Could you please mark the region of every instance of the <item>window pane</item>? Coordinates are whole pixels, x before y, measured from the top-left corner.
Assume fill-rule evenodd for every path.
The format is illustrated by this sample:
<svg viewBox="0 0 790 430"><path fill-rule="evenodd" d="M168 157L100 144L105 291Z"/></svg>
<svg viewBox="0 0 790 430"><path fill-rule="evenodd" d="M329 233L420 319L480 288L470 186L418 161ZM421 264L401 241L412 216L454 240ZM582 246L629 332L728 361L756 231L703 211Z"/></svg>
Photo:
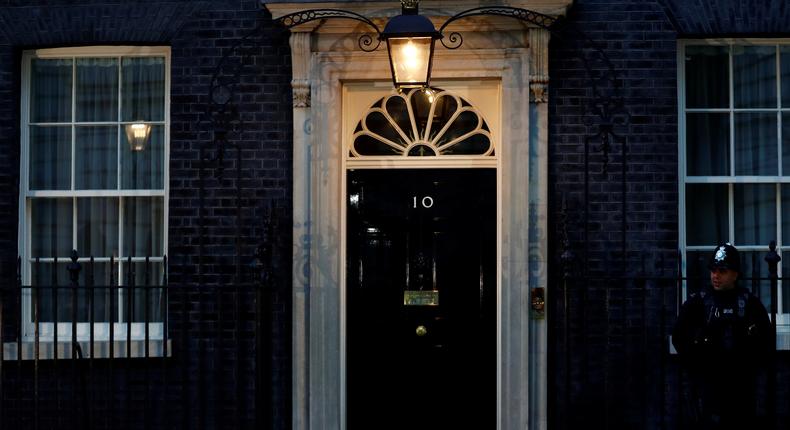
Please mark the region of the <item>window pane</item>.
<svg viewBox="0 0 790 430"><path fill-rule="evenodd" d="M366 125L370 131L384 138L404 147L408 144L403 138L395 127L390 123L388 119L383 113L376 111L367 114L364 120Z"/></svg>
<svg viewBox="0 0 790 430"><path fill-rule="evenodd" d="M687 245L698 246L720 243L726 240L729 227L728 220L728 184L686 184L686 217Z"/></svg>
<svg viewBox="0 0 790 430"><path fill-rule="evenodd" d="M134 284L132 295L135 298L131 304L132 308L133 322L162 322L164 319L164 311L165 307L163 303L164 296L161 288L146 288L146 286L158 286L162 285L163 272L163 264L158 262L149 262L147 266L145 262L135 262L131 264L132 270L131 274ZM130 295L128 289L124 288L122 291L123 314L127 314L127 299ZM129 285L128 263L122 261L124 273L122 281L122 285Z"/></svg>
<svg viewBox="0 0 790 430"><path fill-rule="evenodd" d="M780 46L781 72L780 82L782 89L782 108L790 108L790 46L784 45Z"/></svg>
<svg viewBox="0 0 790 430"><path fill-rule="evenodd" d="M686 136L687 158L687 175L692 176L720 176L729 175L730 171L730 149L730 134L729 113L688 113L687 118Z"/></svg>
<svg viewBox="0 0 790 430"><path fill-rule="evenodd" d="M733 53L734 107L741 108L776 107L776 46L733 46Z"/></svg>
<svg viewBox="0 0 790 430"><path fill-rule="evenodd" d="M82 58L77 60L76 65L76 121L116 121L118 116L118 60L113 58Z"/></svg>
<svg viewBox="0 0 790 430"><path fill-rule="evenodd" d="M440 147L447 144L460 137L476 129L479 123L482 125L482 121L474 111L466 111L458 115L454 120L449 128L440 136L436 142L436 145Z"/></svg>
<svg viewBox="0 0 790 430"><path fill-rule="evenodd" d="M46 258L58 257L65 259L69 257L73 248L72 239L72 228L73 210L71 198L43 199L31 199L31 215L32 221L30 226L31 244L31 258L39 257Z"/></svg>
<svg viewBox="0 0 790 430"><path fill-rule="evenodd" d="M735 113L735 175L778 175L777 148L777 117L775 113Z"/></svg>
<svg viewBox="0 0 790 430"><path fill-rule="evenodd" d="M738 245L768 245L771 240L776 240L776 184L735 184L734 189L734 196L735 218L734 222L735 232L735 240Z"/></svg>
<svg viewBox="0 0 790 430"><path fill-rule="evenodd" d="M729 108L729 46L687 46L685 56L686 108Z"/></svg>
<svg viewBox="0 0 790 430"><path fill-rule="evenodd" d="M710 285L710 279L708 267L708 260L713 251L714 246L711 246L711 251L687 251L686 262L687 292L690 294L700 291Z"/></svg>
<svg viewBox="0 0 790 430"><path fill-rule="evenodd" d="M117 189L117 142L118 126L77 126L75 130L75 189Z"/></svg>
<svg viewBox="0 0 790 430"><path fill-rule="evenodd" d="M69 293L69 277L66 263L34 263L31 268L32 285L42 287L31 290L31 320L40 322L69 321L71 317L71 297ZM57 316L53 310L56 299L58 306ZM38 308L38 318L36 318L36 308Z"/></svg>
<svg viewBox="0 0 790 430"><path fill-rule="evenodd" d="M71 188L70 172L71 168L71 126L55 127L31 126L29 151L30 155L29 170L29 186L31 190L62 190Z"/></svg>
<svg viewBox="0 0 790 430"><path fill-rule="evenodd" d="M118 256L118 237L119 233L118 206L118 198L100 198L77 198L77 215L78 219L77 236L78 251L81 256L87 257L91 256L102 257Z"/></svg>
<svg viewBox="0 0 790 430"><path fill-rule="evenodd" d="M164 121L165 78L164 57L149 57L147 58L122 58L122 121Z"/></svg>
<svg viewBox="0 0 790 430"><path fill-rule="evenodd" d="M771 298L770 295L770 280L760 280L760 278L769 278L768 266L764 259L767 251L751 252L746 252L740 251L741 261L741 268L742 272L739 277L740 281L740 286L750 289L753 294L759 298L767 309L770 309Z"/></svg>
<svg viewBox="0 0 790 430"><path fill-rule="evenodd" d="M164 189L163 177L164 165L164 127L160 125L153 125L150 130L150 137L143 150L136 150L129 141L126 133L122 133L121 144L121 157L122 189Z"/></svg>
<svg viewBox="0 0 790 430"><path fill-rule="evenodd" d="M782 113L782 161L783 175L786 176L790 175L790 113ZM790 80L788 80L788 85L790 85Z"/></svg>
<svg viewBox="0 0 790 430"><path fill-rule="evenodd" d="M109 322L112 311L113 320L118 322L118 290L112 290L108 287L118 285L118 264L116 259L116 263L111 266L109 262L94 262L92 267L90 262L81 262L82 266L80 281L80 285L92 285L92 300L94 312L93 319L94 322ZM88 299L91 292L87 291L81 293L79 311L80 321L90 322L89 306Z"/></svg>
<svg viewBox="0 0 790 430"><path fill-rule="evenodd" d="M480 133L470 136L449 147L443 147L441 153L445 155L451 155L455 154L464 155L469 154L473 155L478 154L482 154L489 150L491 146L491 142L487 135Z"/></svg>
<svg viewBox="0 0 790 430"><path fill-rule="evenodd" d="M400 97L392 97L387 100L385 108L387 112L393 119L400 129L406 134L409 139L414 140L415 138L406 102L404 98ZM437 105L436 109L442 112L446 109L448 104L445 99L449 99L454 104L454 100L448 97L439 97L437 100Z"/></svg>
<svg viewBox="0 0 790 430"><path fill-rule="evenodd" d="M71 122L72 116L71 108L72 82L72 59L31 59L31 75L30 118L31 122Z"/></svg>
<svg viewBox="0 0 790 430"><path fill-rule="evenodd" d="M124 256L142 257L163 256L163 224L164 220L163 197L136 197L124 199L124 223L123 230Z"/></svg>
<svg viewBox="0 0 790 430"><path fill-rule="evenodd" d="M782 239L781 243L786 247L790 242L790 184L780 184L782 201ZM790 261L785 264L790 268Z"/></svg>
<svg viewBox="0 0 790 430"><path fill-rule="evenodd" d="M785 279L781 282L781 290L782 296L781 307L780 311L783 313L790 313L790 263L788 263L790 260L790 252L784 252L781 254L782 258L782 272L781 276Z"/></svg>

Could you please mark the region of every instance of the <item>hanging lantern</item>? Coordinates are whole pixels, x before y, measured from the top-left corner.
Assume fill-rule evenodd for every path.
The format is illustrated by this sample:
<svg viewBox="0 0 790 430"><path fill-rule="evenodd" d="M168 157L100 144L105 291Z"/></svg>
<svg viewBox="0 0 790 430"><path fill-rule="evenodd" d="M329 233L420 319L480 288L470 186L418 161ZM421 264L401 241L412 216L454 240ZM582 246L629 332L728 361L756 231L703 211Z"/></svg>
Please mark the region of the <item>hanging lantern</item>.
<svg viewBox="0 0 790 430"><path fill-rule="evenodd" d="M427 18L418 14L418 1L412 0L402 0L402 14L389 20L380 38L387 42L388 52L394 86L399 89L404 88L425 87L429 86L435 40L442 38L441 34L437 32L432 22Z"/></svg>

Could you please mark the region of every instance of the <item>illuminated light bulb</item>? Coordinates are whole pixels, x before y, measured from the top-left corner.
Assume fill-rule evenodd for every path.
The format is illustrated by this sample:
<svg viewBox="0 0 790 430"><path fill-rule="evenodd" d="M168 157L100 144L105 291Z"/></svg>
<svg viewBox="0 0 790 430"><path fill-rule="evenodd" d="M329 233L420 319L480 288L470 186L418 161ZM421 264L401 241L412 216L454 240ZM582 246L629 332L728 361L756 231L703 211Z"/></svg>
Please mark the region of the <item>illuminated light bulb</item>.
<svg viewBox="0 0 790 430"><path fill-rule="evenodd" d="M404 70L406 74L408 80L415 80L414 75L419 67L419 53L418 49L415 44L410 40L402 49L402 53L404 60Z"/></svg>
<svg viewBox="0 0 790 430"><path fill-rule="evenodd" d="M418 52L416 47L412 41L408 41L406 45L404 45L403 50L403 54L411 61L413 61Z"/></svg>
<svg viewBox="0 0 790 430"><path fill-rule="evenodd" d="M148 127L144 124L132 124L131 127L133 134L133 136L137 139L141 138L145 138L147 135L147 129Z"/></svg>

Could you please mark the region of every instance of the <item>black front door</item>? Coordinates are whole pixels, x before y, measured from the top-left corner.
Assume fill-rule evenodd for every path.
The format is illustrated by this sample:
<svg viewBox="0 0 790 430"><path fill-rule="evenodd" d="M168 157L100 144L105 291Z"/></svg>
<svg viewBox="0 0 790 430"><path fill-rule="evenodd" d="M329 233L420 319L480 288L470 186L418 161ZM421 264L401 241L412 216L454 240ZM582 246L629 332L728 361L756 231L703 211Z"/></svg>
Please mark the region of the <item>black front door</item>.
<svg viewBox="0 0 790 430"><path fill-rule="evenodd" d="M496 422L496 177L494 169L391 169L391 170L349 170L347 180L347 420L349 430L390 428L407 429L494 429Z"/></svg>

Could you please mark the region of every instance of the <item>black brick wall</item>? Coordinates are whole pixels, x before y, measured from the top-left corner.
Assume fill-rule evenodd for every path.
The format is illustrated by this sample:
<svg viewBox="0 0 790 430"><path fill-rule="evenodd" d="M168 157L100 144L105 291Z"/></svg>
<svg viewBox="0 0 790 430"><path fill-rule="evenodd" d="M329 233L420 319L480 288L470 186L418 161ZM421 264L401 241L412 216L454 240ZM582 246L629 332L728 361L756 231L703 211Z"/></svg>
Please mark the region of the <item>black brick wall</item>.
<svg viewBox="0 0 790 430"><path fill-rule="evenodd" d="M271 206L280 206L287 215L291 206L291 138L290 61L287 35L274 27L256 1L147 1L0 0L0 157L0 239L0 278L13 278L17 238L19 155L19 62L22 50L49 47L126 44L163 45L172 47L169 255L174 283L214 287L234 282L237 236L241 239L242 264L248 281L254 248L265 238L262 222ZM677 123L676 40L683 37L750 36L788 36L790 7L784 1L626 0L577 0L571 9L563 32L554 36L550 56L551 83L549 109L550 255L560 254L560 201L567 201L567 230L576 258L575 272L580 274L583 260L591 273L673 275L677 249ZM567 301L556 299L550 313L550 422L554 428L572 428L584 424L604 428L673 428L681 408L680 381L677 364L665 354L665 331L672 323L673 283L617 284L604 280L569 285ZM274 281L266 302L267 366L267 379L261 395L271 428L290 428L290 219L285 215L275 245ZM226 55L222 76L231 76L234 64L244 61L235 96L243 126L230 133L220 176L216 161L201 162L201 147L206 158L218 155L211 123L205 113L211 79ZM621 140L613 143L607 159L598 140L593 139L585 166L585 140L599 131L600 119L587 108L593 98L590 76L579 57L587 57L595 75L606 69L585 37L604 52L616 69L617 81L601 83L605 93L622 96L629 118L613 130ZM200 295L183 296L170 307L175 321L187 310L213 309ZM216 371L202 378L193 377L186 389L215 387L221 394L238 381L227 381ZM200 361L209 367L219 354L198 334L190 337L189 346L202 354ZM258 25L263 26L242 52L231 47ZM554 262L551 269L551 288L561 285L560 267ZM242 217L237 220L236 191L241 189ZM623 140L627 147L625 178L621 154ZM585 173L589 175L589 196L584 195ZM245 385L245 394L253 397L253 386ZM241 151L241 166L236 165L237 149ZM786 404L786 389L777 404ZM781 422L787 422L787 411L782 409ZM241 171L241 188L237 178L237 166Z"/></svg>
<svg viewBox="0 0 790 430"><path fill-rule="evenodd" d="M291 129L290 52L287 35L254 0L202 1L0 1L0 111L0 217L0 259L3 263L0 276L11 281L15 272L18 203L20 63L22 50L51 47L103 45L154 45L171 47L171 99L169 248L171 283L188 286L220 287L235 284L236 261L242 263L242 281L248 283L256 279L253 269L255 248L264 240L275 249L274 274L265 292L262 348L263 384L257 384L259 404L255 405L255 360L244 360L245 375L228 374L213 368L218 358L227 364L237 359L235 349L215 351L219 344L201 338L202 326L217 330L217 305L209 295L173 296L170 308L173 329L178 329L184 309L206 311L198 324L191 324L187 351L174 350L174 355L203 354L197 361L203 368L190 368L188 392L200 389L210 392L208 403L228 401L220 397L242 383L246 406L264 407L264 428L290 428L290 285ZM238 120L230 130L222 164L214 161L219 153L210 116L206 114L209 88L216 71L235 93L231 102L238 108ZM284 215L274 242L264 234L264 221L273 206L282 209L276 212ZM214 406L203 418L208 425L226 414L233 414L233 406ZM242 354L254 356L256 343L244 340ZM178 377L171 379L169 393L180 393ZM235 42L253 33L240 49L233 49ZM235 65L242 63L240 78L234 81ZM255 327L246 325L241 329L254 335ZM237 218L237 200L241 198L241 218ZM240 181L236 157L240 155ZM238 243L241 259L236 259Z"/></svg>
<svg viewBox="0 0 790 430"><path fill-rule="evenodd" d="M774 35L786 37L789 33L788 26L790 22L790 4L782 0L754 0L750 1L724 0L711 1L703 0L660 0L668 16L681 36L715 37L725 35Z"/></svg>
<svg viewBox="0 0 790 430"><path fill-rule="evenodd" d="M549 148L550 230L550 291L554 291L550 316L549 424L555 428L576 428L584 425L602 428L633 429L677 428L687 407L683 386L686 379L674 356L669 356L667 336L676 316L677 288L678 216L677 39L687 37L788 35L788 6L782 1L579 0L574 3L562 28L553 36L550 54ZM601 94L622 97L622 108L630 115L613 117L613 141L606 155L601 140L595 135L611 122L597 115L593 83L601 89ZM777 399L777 429L788 426L787 393L780 382ZM565 283L559 257L565 249L561 244L566 232L574 256L569 277ZM788 373L787 355L781 355L776 380L785 381ZM601 50L610 61L617 79L606 80L606 62L599 60ZM621 279L637 276L656 278L651 280ZM755 424L762 428L773 428L766 424ZM585 144L590 153L585 160ZM622 148L627 150L623 163Z"/></svg>

